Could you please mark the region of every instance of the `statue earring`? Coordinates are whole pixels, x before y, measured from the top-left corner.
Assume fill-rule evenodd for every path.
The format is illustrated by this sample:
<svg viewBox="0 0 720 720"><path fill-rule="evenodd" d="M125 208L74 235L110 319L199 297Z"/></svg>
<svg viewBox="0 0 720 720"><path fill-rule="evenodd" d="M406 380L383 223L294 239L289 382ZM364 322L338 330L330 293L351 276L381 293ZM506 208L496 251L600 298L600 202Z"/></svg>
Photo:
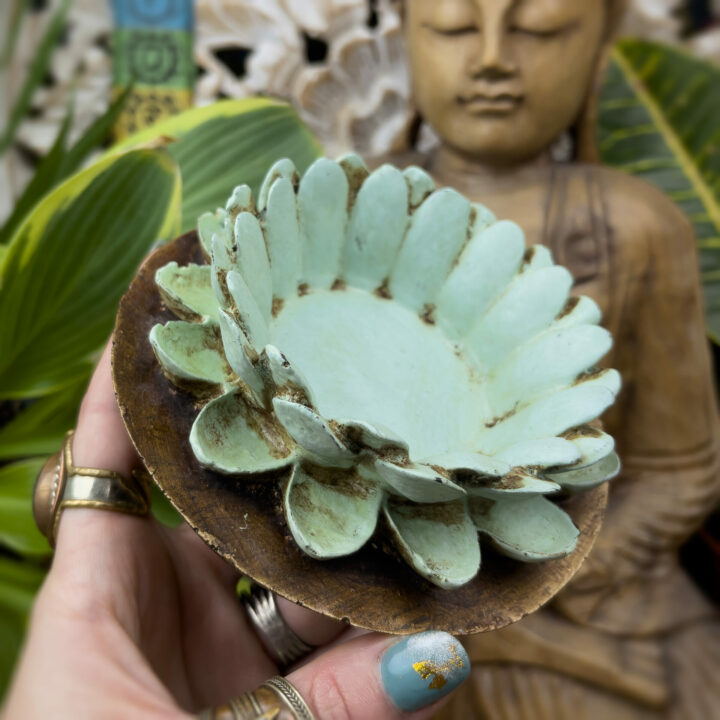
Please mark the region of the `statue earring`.
<svg viewBox="0 0 720 720"><path fill-rule="evenodd" d="M567 131L565 131L554 141L550 147L550 156L553 162L558 163L566 163L572 161L574 154L574 142L571 134Z"/></svg>

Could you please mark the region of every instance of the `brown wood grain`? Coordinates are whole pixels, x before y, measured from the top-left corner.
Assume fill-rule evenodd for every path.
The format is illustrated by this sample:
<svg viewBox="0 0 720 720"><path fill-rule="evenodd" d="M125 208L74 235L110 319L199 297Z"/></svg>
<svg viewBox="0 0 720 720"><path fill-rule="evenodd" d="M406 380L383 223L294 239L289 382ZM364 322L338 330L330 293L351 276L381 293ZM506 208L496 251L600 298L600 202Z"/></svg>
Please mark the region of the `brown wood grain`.
<svg viewBox="0 0 720 720"><path fill-rule="evenodd" d="M381 522L373 539L360 551L348 557L324 561L313 560L297 548L285 523L281 500L282 474L254 482L224 476L201 467L193 455L187 438L198 410L192 397L173 387L163 375L147 338L152 325L176 318L163 304L154 284L155 270L174 259L181 265L205 262L194 231L157 250L146 260L121 303L116 324L112 355L114 382L125 424L137 449L157 484L184 518L214 550L255 581L289 599L318 612L364 628L402 635L430 628L465 634L496 629L518 620L550 600L580 568L600 529L607 497L605 486L562 503L581 531L577 549L567 558L536 564L517 563L493 552L487 541L482 542L483 559L480 574L468 584L456 590L443 590L424 580L396 558L386 542Z"/></svg>

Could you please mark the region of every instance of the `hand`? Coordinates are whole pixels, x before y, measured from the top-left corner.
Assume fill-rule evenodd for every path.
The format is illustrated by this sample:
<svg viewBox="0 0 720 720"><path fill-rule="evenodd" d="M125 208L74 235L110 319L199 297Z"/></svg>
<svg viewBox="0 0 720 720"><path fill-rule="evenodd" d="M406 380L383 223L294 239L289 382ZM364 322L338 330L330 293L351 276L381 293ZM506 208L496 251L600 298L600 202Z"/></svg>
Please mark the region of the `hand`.
<svg viewBox="0 0 720 720"><path fill-rule="evenodd" d="M234 590L238 573L201 542L187 525L171 530L150 519L100 510L69 508L62 512L53 565L36 601L28 638L4 713L5 720L44 718L180 718L223 703L255 687L278 671L248 621ZM388 719L408 717L402 710L419 710L409 715L415 720L431 717L439 699L466 678L470 664L460 644L446 633L428 632L402 640L373 633L356 636L343 625L280 599L278 603L285 619L302 640L313 645L334 644L288 675L319 720ZM73 445L76 465L106 468L128 475L139 461L126 432L113 393L108 347L102 357L82 405ZM441 673L436 661L448 659Z"/></svg>

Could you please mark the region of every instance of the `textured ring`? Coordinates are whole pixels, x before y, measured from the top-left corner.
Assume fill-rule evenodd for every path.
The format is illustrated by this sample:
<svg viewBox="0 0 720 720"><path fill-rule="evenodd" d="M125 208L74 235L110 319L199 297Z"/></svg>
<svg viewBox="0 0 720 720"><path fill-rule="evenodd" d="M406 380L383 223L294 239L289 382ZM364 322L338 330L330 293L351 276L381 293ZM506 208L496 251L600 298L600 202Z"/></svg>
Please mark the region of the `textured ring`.
<svg viewBox="0 0 720 720"><path fill-rule="evenodd" d="M33 494L33 515L39 529L54 548L58 523L62 510L68 507L79 507L101 509L138 515L146 515L149 511L149 496L146 483L136 474L130 479L114 471L96 468L76 467L73 462L71 446L74 430L66 434L61 450L49 458L38 475Z"/></svg>
<svg viewBox="0 0 720 720"><path fill-rule="evenodd" d="M226 705L203 711L197 716L198 720L315 720L314 715L296 688L287 680L279 675L268 680L255 690L232 700Z"/></svg>
<svg viewBox="0 0 720 720"><path fill-rule="evenodd" d="M244 601L248 616L261 640L268 651L280 668L286 668L312 651L313 647L302 641L288 625L279 613L273 594L265 589L254 586L251 596Z"/></svg>

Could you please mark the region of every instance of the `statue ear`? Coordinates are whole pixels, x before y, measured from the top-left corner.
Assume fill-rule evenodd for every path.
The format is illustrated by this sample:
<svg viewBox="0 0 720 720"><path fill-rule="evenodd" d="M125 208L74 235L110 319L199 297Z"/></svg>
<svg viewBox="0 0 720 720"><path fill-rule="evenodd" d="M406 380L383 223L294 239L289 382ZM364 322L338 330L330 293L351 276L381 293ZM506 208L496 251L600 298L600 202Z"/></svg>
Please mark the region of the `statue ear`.
<svg viewBox="0 0 720 720"><path fill-rule="evenodd" d="M605 38L606 42L612 41L619 30L621 24L629 5L629 0L606 0L606 17Z"/></svg>
<svg viewBox="0 0 720 720"><path fill-rule="evenodd" d="M581 162L594 163L600 163L600 157L596 141L596 127L599 95L610 58L611 44L607 42L599 57L593 81L588 90L588 94L578 119L573 128L573 133L576 143L576 159Z"/></svg>
<svg viewBox="0 0 720 720"><path fill-rule="evenodd" d="M599 55L594 78L581 112L572 130L576 145L575 158L582 162L596 163L600 161L595 139L595 128L597 116L597 100L609 60L610 50L621 25L629 4L629 0L606 0L606 17L605 22L604 45Z"/></svg>

